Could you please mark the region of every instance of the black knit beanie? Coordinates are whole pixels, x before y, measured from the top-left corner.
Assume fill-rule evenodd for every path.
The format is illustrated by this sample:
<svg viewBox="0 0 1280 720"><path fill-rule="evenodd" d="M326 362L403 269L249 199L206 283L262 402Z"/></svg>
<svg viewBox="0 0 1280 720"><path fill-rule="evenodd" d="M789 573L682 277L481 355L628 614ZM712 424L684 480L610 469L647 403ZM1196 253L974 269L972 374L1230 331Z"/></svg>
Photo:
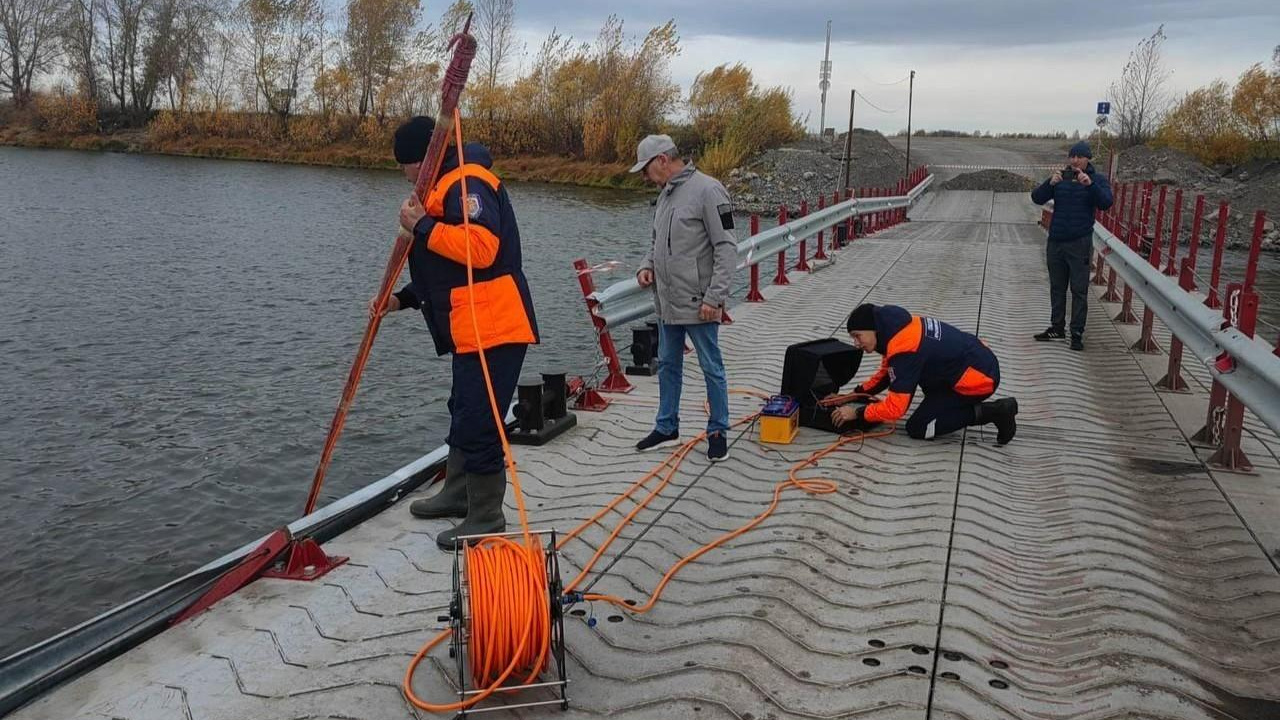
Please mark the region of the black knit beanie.
<svg viewBox="0 0 1280 720"><path fill-rule="evenodd" d="M865 303L856 307L850 314L847 321L847 331L851 333L855 331L864 330L875 331L875 320L874 313L876 306L869 303Z"/></svg>
<svg viewBox="0 0 1280 720"><path fill-rule="evenodd" d="M400 125L394 133L394 142L393 146L395 159L398 164L407 165L420 162L424 159L435 125L434 119L426 116L416 116Z"/></svg>

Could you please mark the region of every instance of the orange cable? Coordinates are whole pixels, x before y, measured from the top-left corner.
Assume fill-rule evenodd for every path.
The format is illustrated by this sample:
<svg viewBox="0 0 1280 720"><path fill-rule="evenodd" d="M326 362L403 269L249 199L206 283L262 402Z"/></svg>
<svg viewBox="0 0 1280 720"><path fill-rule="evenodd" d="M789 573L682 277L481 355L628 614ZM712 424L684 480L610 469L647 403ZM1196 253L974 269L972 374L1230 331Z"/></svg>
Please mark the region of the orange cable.
<svg viewBox="0 0 1280 720"><path fill-rule="evenodd" d="M485 688L473 696L454 703L432 704L419 699L412 690L413 674L428 652L453 634L451 628L440 633L421 648L408 665L403 683L404 696L416 707L432 712L450 712L465 709L489 697L519 669L529 670L521 685L531 684L547 665L550 651L549 582L542 550L529 532L527 512L514 458L505 432L504 418L497 403L475 312L474 281L470 242L466 242L468 298L479 357L492 410L514 491L524 543L500 536L488 537L473 546L464 543L465 569L469 591L471 670L474 684ZM769 507L746 524L713 540L681 559L664 574L646 603L634 607L619 597L603 594L584 594L584 599L608 602L635 613L645 613L656 604L668 583L682 568L713 549L751 530L774 513L784 491L793 487L814 495L835 493L838 488L833 481L798 477L797 473L848 443L892 434L893 428L873 434L860 433L842 438L790 468L787 480L776 484ZM581 533L666 469L664 479L626 514L573 581L564 588L566 594L582 582L625 527L666 488L691 450L706 436L703 432L668 455L661 463L591 517L563 537L556 549ZM465 174L461 175L461 203L464 233L470 235ZM454 127L460 167L464 164L460 112L454 108ZM866 396L855 393L828 399L829 403ZM738 420L731 427L756 421L759 412ZM768 398L760 392L736 389L732 392Z"/></svg>

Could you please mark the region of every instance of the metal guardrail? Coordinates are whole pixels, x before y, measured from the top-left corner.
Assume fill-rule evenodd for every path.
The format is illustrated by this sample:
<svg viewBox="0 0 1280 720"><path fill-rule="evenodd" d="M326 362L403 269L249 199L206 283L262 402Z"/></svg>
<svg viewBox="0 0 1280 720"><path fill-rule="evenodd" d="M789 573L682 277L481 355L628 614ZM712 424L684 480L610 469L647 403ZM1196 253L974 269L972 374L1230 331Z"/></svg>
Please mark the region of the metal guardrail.
<svg viewBox="0 0 1280 720"><path fill-rule="evenodd" d="M739 241L737 269L747 268L765 258L769 258L822 231L858 216L895 209L909 208L932 183L934 176L929 175L906 195L876 198L854 198L826 208ZM618 282L587 297L594 302L592 312L604 321L605 328L611 329L645 318L655 311L651 289L640 287L635 278Z"/></svg>
<svg viewBox="0 0 1280 720"><path fill-rule="evenodd" d="M1197 297L1182 289L1175 278L1164 274L1100 223L1094 225L1094 243L1103 250L1107 263L1183 344L1185 349L1207 366L1212 376L1273 430L1280 434L1280 360L1265 343L1254 339L1224 321L1221 312L1208 307ZM1216 362L1224 353L1235 361L1233 368L1225 373L1219 369Z"/></svg>

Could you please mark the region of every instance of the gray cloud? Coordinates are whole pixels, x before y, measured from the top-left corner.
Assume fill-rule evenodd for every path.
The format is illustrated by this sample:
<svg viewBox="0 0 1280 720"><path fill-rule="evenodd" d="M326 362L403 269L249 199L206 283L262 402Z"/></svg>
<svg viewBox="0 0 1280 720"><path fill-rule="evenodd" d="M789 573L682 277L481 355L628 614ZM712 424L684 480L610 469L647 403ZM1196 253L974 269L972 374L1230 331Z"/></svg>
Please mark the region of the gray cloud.
<svg viewBox="0 0 1280 720"><path fill-rule="evenodd" d="M1272 0L1220 0L1209 2L1177 0L1115 1L1108 3L1048 3L1008 0L897 0L885 3L858 3L828 0L782 3L772 0L747 0L739 2L699 2L659 0L642 4L603 0L586 5L558 0L517 0L517 24L527 27L559 28L585 40L595 32L610 13L621 17L630 31L640 35L650 27L674 18L682 35L724 35L739 38L765 38L777 41L822 42L826 20L833 20L833 41L885 44L1038 45L1113 37L1141 38L1161 23L1204 22L1226 18L1256 17L1267 22L1280 21L1280 4Z"/></svg>

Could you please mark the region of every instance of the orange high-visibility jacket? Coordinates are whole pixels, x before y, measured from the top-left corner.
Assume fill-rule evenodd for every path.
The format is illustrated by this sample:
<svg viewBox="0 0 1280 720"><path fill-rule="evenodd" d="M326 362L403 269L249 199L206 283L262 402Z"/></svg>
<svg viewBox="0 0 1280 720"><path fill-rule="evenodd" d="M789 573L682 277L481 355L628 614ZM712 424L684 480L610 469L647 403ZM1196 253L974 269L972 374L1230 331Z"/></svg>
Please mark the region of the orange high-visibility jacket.
<svg viewBox="0 0 1280 720"><path fill-rule="evenodd" d="M902 307L886 305L877 307L874 312L877 337L877 352L883 353L883 362L875 374L857 387L857 391L872 394L888 389L885 399L866 405L864 419L873 422L894 422L905 414L917 387L925 392L949 390L963 396L984 397L993 393L999 382L998 359L979 338L933 318L911 315Z"/></svg>
<svg viewBox="0 0 1280 720"><path fill-rule="evenodd" d="M438 354L467 353L507 344L537 344L538 333L532 300L522 266L520 234L505 186L490 170L493 161L487 148L474 142L463 146L464 163L459 163L455 148L446 151L439 179L422 203L428 214L417 224L409 258L411 283L396 294L403 306L422 309ZM467 253L469 245L473 271L476 323L472 320L467 277ZM468 226L464 227L461 179L466 176ZM474 325L479 324L479 338Z"/></svg>

